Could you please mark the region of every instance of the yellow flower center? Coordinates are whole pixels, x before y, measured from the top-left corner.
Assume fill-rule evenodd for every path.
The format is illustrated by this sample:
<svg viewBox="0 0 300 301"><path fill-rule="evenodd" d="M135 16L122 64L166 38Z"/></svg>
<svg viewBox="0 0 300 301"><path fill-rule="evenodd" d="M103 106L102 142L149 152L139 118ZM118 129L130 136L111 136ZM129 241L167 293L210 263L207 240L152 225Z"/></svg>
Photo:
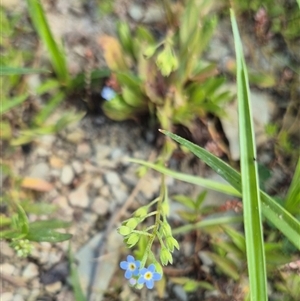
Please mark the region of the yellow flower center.
<svg viewBox="0 0 300 301"><path fill-rule="evenodd" d="M129 266L130 271L131 270L135 270L136 266L135 268L135 264L131 263Z"/></svg>
<svg viewBox="0 0 300 301"><path fill-rule="evenodd" d="M145 273L144 277L146 280L150 280L152 277L152 273L150 272L146 272L148 273Z"/></svg>

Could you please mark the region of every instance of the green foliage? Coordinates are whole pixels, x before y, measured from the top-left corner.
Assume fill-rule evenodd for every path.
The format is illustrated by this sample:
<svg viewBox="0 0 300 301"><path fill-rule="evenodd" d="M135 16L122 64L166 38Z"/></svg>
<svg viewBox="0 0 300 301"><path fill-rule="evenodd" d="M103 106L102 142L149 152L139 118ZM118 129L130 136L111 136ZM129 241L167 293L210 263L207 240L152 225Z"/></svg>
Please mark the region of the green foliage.
<svg viewBox="0 0 300 301"><path fill-rule="evenodd" d="M27 257L31 252L33 248L32 242L41 242L45 241L53 243L64 241L69 239L73 236L71 234L61 233L54 230L58 229L65 228L70 226L70 224L59 220L45 220L41 221L29 222L26 213L21 205L17 205L16 213L13 213L11 218L7 218L5 223L2 222L0 226L0 238L5 239L11 241L10 245L16 252L18 256L23 257Z"/></svg>
<svg viewBox="0 0 300 301"><path fill-rule="evenodd" d="M235 189L241 194L243 200L244 222L245 235L225 224L221 228L222 233L227 235L227 240L220 239L215 230L209 233L214 235L212 241L215 251L207 253L220 271L237 281L244 269L243 260L247 262L249 281L250 300L267 300L267 270L269 273L269 277L273 277L277 267L291 260L290 254L283 254L284 246L284 239L276 242L279 233L283 234L284 238L289 240L298 250L300 249L299 240L300 223L293 214L299 212L298 196L299 192L299 162L296 168L294 178L283 206L259 188L259 175L256 160L256 155L249 95L249 84L246 65L243 57L242 46L234 15L232 10L231 17L235 43L237 60L237 75L239 110L239 124L241 159L241 173L239 173L221 160L202 148L182 138L167 131L161 131L166 135L185 147L201 159L220 175ZM171 231L173 235L196 229L203 228L209 225L205 218L195 223L195 218L192 213L198 212L203 199L203 195L198 198L199 202L195 202L187 196L177 196L176 199L187 207L190 212L184 216L195 224L180 227ZM153 164L136 160L131 160L155 169L163 173L188 182L203 185L207 188L212 188L220 191L220 187L215 184L206 182L201 179L197 180L193 177L171 171L158 164ZM278 230L271 229L271 233L263 232L262 223L262 215ZM285 283L291 296L295 295L294 281L291 276ZM163 257L162 262L172 262L171 254L162 248ZM221 223L213 222L209 224L220 227ZM269 238L267 242L263 236L269 234ZM224 191L228 191L227 187L222 187ZM279 287L283 291L283 286Z"/></svg>
<svg viewBox="0 0 300 301"><path fill-rule="evenodd" d="M50 29L46 19L45 13L42 6L41 2L37 0L27 0L28 11L30 15L33 24L40 38L46 46L51 59L52 65L61 83L67 85L69 80L69 74L67 68L67 64L65 55L62 48L58 45L53 36Z"/></svg>
<svg viewBox="0 0 300 301"><path fill-rule="evenodd" d="M134 212L132 217L124 221L117 231L124 237L124 241L129 248L131 248L137 245L140 251L137 255L141 258L141 268L143 268L148 260L149 260L157 266L156 270L160 272L161 268L154 255L151 249L153 243L157 239L161 247L159 257L162 265L166 265L173 262L172 252L174 252L174 248L179 249L179 244L172 234L172 230L167 220L168 210L169 204L168 206L167 190L164 179L162 175L162 180L160 196L148 204L139 208ZM155 217L154 225L144 228L142 223L151 216ZM149 212L152 206L156 207L156 211Z"/></svg>
<svg viewBox="0 0 300 301"><path fill-rule="evenodd" d="M142 113L149 112L157 118L163 128L171 129L172 124L183 124L189 127L195 118L204 117L209 112L217 115L222 113L221 104L230 99L229 93L220 92L225 79L221 77L211 77L212 74L216 74L216 66L200 59L209 41L217 22L216 17L203 13L209 11L211 5L204 0L199 6L198 1L189 1L183 9L183 13L179 16L174 14L171 19L177 19L178 27L170 25L168 32L162 41L157 42L151 32L142 26L138 26L132 34L127 23L119 22L117 26L118 40L109 37L111 47L107 45L108 37L105 41L104 54L108 66L112 72L112 78L116 78L120 91L114 98L106 102L103 107L105 113L111 118L117 120L123 120L133 118ZM125 62L123 58L125 53Z"/></svg>

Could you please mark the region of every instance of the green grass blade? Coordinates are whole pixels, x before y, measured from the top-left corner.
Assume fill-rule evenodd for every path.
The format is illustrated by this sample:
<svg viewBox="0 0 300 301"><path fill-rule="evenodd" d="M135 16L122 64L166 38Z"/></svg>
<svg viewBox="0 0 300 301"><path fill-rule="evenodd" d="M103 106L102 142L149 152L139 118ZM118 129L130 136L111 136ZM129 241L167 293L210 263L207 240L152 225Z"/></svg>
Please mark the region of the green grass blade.
<svg viewBox="0 0 300 301"><path fill-rule="evenodd" d="M69 80L69 76L67 66L65 54L64 55L63 51L56 42L51 32L40 0L27 0L28 9L30 17L35 28L39 36L45 45L49 53L51 62L54 70L60 80L62 84L67 84Z"/></svg>
<svg viewBox="0 0 300 301"><path fill-rule="evenodd" d="M35 116L34 121L35 124L39 126L41 126L53 112L60 104L65 98L65 94L63 92L59 92L53 96L39 113Z"/></svg>
<svg viewBox="0 0 300 301"><path fill-rule="evenodd" d="M261 196L262 210L263 215L282 233L300 250L300 242L299 238L300 228L300 222L279 204L272 198L265 193L260 191ZM217 157L213 155L204 149L195 144L194 144L187 140L167 131L161 130L161 132L168 136L182 145L186 147L199 158L205 162L208 165L238 191L242 193L241 177L240 173L239 173L226 163ZM277 216L276 221L273 217Z"/></svg>
<svg viewBox="0 0 300 301"><path fill-rule="evenodd" d="M27 99L28 95L29 94L25 94L16 97L12 99L5 99L0 102L2 102L0 108L0 116L4 114L6 112L10 110L24 102Z"/></svg>
<svg viewBox="0 0 300 301"><path fill-rule="evenodd" d="M240 197L241 195L236 189L229 185L206 179L173 171L160 165L147 162L142 160L134 159L130 159L130 162L132 162L140 164L153 169L161 173L174 178L175 179L183 181L192 184L198 185L203 187L207 189L209 189L223 193L228 195Z"/></svg>
<svg viewBox="0 0 300 301"><path fill-rule="evenodd" d="M285 208L290 212L296 214L296 213L300 213L300 167L300 159L299 157L298 161L294 174L291 184L288 191L285 203Z"/></svg>
<svg viewBox="0 0 300 301"><path fill-rule="evenodd" d="M72 288L73 286L75 300L78 301L87 301L87 299L84 294L82 289L79 277L78 272L76 268L74 257L71 249L71 245L69 242L68 255L70 270L70 281Z"/></svg>
<svg viewBox="0 0 300 301"><path fill-rule="evenodd" d="M0 66L0 76L18 75L29 74L46 73L50 71L43 69L21 68L4 66Z"/></svg>
<svg viewBox="0 0 300 301"><path fill-rule="evenodd" d="M237 76L239 127L240 153L242 187L244 220L244 226L246 242L246 246L247 262L250 286L250 292L251 300L259 300L263 301L268 299L267 290L266 261L265 257L261 211L260 193L259 188L258 173L256 159L256 149L253 124L248 76L246 65L243 54L242 45L235 16L233 10L230 10L232 28L233 32L237 65Z"/></svg>
<svg viewBox="0 0 300 301"><path fill-rule="evenodd" d="M219 226L225 224L239 223L243 220L242 216L207 216L202 220L194 224L189 224L176 228L172 230L172 234L175 235L183 234L194 230L203 228L208 227Z"/></svg>

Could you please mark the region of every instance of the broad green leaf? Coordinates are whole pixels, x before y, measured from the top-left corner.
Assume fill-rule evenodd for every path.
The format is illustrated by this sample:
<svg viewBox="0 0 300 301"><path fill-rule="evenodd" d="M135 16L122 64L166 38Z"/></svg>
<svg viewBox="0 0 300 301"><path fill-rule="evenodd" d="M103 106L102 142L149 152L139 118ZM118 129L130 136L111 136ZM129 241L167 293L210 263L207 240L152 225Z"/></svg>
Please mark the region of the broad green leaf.
<svg viewBox="0 0 300 301"><path fill-rule="evenodd" d="M209 189L230 195L240 197L241 195L236 189L229 185L210 180L205 179L200 177L193 176L182 173L176 172L166 168L160 165L147 162L142 160L135 159L131 159L128 161L140 164L153 169L161 173L172 177L179 180L204 187L204 188Z"/></svg>
<svg viewBox="0 0 300 301"><path fill-rule="evenodd" d="M57 44L52 34L50 29L40 0L27 0L28 11L33 24L41 39L46 46L47 50L48 50L53 67L62 84L67 84L69 80L69 76L67 66L66 57L64 53L62 48Z"/></svg>
<svg viewBox="0 0 300 301"><path fill-rule="evenodd" d="M124 86L122 89L122 96L125 102L129 105L136 108L142 108L147 104L143 100L144 97L140 92L130 88L128 86Z"/></svg>
<svg viewBox="0 0 300 301"><path fill-rule="evenodd" d="M260 191L261 197L262 212L265 217L282 233L300 250L300 242L299 238L300 228L300 222L271 197L262 191ZM219 158L213 155L204 149L195 144L194 144L187 140L169 132L162 130L160 131L182 145L186 147L199 158L202 160L229 183L238 191L241 193L242 189L241 184L241 175L230 166ZM195 185L200 185L201 182L193 181ZM213 184L210 189L214 189ZM141 161L136 163L142 163Z"/></svg>
<svg viewBox="0 0 300 301"><path fill-rule="evenodd" d="M134 108L130 106L126 103L125 102L120 95L118 95L110 101L106 101L103 106L103 109L106 115L110 118L114 120L120 121L124 120L129 119L133 116L134 112Z"/></svg>
<svg viewBox="0 0 300 301"><path fill-rule="evenodd" d="M29 74L46 73L50 71L43 69L25 68L20 67L16 67L0 66L0 76L17 75Z"/></svg>
<svg viewBox="0 0 300 301"><path fill-rule="evenodd" d="M27 239L31 241L42 242L47 242L54 243L61 242L67 240L68 240L73 236L70 234L57 232L52 229L42 228L31 228L30 226L28 234L26 236Z"/></svg>
<svg viewBox="0 0 300 301"><path fill-rule="evenodd" d="M70 226L72 224L69 222L62 221L60 220L53 219L51 220L45 220L37 221L30 223L30 229L33 230L37 230L46 228L49 229L53 229L66 228Z"/></svg>

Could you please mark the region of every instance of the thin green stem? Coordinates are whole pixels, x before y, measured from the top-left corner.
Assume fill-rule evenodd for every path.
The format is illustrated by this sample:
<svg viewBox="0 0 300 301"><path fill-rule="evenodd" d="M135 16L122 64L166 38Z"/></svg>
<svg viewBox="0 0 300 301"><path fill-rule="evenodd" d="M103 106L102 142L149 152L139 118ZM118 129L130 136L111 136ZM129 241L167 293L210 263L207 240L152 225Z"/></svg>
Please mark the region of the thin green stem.
<svg viewBox="0 0 300 301"><path fill-rule="evenodd" d="M145 265L150 252L151 252L151 248L153 243L155 239L158 235L157 234L160 226L161 212L161 206L164 199L165 189L165 177L166 176L162 175L162 183L160 191L160 194L158 198L157 207L157 211L155 211L155 216L156 214L155 220L155 224L154 224L152 233L150 234L150 238L146 248L145 253L141 261L141 265L140 268L143 268Z"/></svg>

